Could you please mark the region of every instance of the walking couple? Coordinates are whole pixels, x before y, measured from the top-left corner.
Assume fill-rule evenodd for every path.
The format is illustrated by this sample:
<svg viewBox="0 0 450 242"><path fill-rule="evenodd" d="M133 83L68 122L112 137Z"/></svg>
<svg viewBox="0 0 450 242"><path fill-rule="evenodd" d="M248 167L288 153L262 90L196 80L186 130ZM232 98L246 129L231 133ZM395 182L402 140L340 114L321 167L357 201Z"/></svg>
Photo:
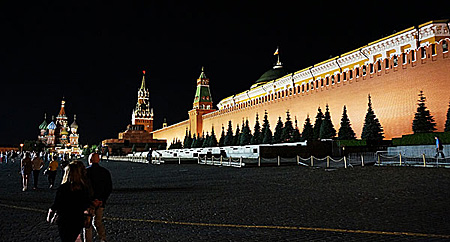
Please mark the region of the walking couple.
<svg viewBox="0 0 450 242"><path fill-rule="evenodd" d="M91 224L85 224L87 220L86 217L93 216L93 223L96 230L101 241L106 241L106 234L104 226L102 222L103 212L107 200L112 191L112 184L110 172L106 168L99 166L99 155L94 153L89 156L89 165L86 169L82 161L73 161L66 166L61 186L58 188L54 202L50 209L47 217L47 221L54 222L58 225L58 229L60 237L63 242L68 241L74 242L83 230L84 241L92 241L92 228Z"/></svg>

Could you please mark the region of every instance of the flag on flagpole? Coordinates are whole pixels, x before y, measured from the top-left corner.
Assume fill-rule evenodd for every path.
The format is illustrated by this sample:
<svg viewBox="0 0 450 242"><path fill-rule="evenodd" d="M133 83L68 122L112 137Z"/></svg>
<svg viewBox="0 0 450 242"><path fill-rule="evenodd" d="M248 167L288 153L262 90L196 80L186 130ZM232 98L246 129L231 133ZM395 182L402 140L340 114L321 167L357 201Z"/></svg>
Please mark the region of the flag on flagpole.
<svg viewBox="0 0 450 242"><path fill-rule="evenodd" d="M274 53L274 55L278 55L279 53L278 46L276 50Z"/></svg>

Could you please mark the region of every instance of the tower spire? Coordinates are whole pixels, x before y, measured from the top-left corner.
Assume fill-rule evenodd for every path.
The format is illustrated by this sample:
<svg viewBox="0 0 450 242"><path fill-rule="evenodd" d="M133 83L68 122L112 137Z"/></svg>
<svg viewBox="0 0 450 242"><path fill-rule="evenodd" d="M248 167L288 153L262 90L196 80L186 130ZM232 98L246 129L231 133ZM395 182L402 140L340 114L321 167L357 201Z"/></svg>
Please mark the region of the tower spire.
<svg viewBox="0 0 450 242"><path fill-rule="evenodd" d="M279 46L277 46L277 48L275 52L274 51L274 55L277 55L277 62L274 66L273 69L282 68L282 63L280 61Z"/></svg>
<svg viewBox="0 0 450 242"><path fill-rule="evenodd" d="M145 85L145 75L146 71L144 70L142 71L143 73L141 87L140 89L143 90L145 90L146 86Z"/></svg>
<svg viewBox="0 0 450 242"><path fill-rule="evenodd" d="M197 86L196 93L194 98L193 107L195 109L213 109L213 105L209 86L209 80L206 76L205 72L204 71L204 67L202 67L200 76L197 80Z"/></svg>

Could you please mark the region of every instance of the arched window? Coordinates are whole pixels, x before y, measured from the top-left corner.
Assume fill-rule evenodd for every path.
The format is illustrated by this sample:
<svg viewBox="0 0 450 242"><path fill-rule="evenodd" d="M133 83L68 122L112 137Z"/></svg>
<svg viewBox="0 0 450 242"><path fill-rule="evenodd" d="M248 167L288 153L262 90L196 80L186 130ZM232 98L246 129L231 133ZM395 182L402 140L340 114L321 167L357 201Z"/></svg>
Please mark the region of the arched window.
<svg viewBox="0 0 450 242"><path fill-rule="evenodd" d="M329 77L326 77L326 86L329 86Z"/></svg>
<svg viewBox="0 0 450 242"><path fill-rule="evenodd" d="M402 53L402 64L405 65L407 61L407 58L406 53Z"/></svg>
<svg viewBox="0 0 450 242"><path fill-rule="evenodd" d="M359 77L359 67L356 67L355 70L356 73L356 77Z"/></svg>
<svg viewBox="0 0 450 242"><path fill-rule="evenodd" d="M333 76L335 75L331 76L331 82L333 86L335 83L335 76Z"/></svg>
<svg viewBox="0 0 450 242"><path fill-rule="evenodd" d="M363 76L367 75L366 74L366 65L363 65L362 70Z"/></svg>
<svg viewBox="0 0 450 242"><path fill-rule="evenodd" d="M389 59L385 59L385 69L389 69Z"/></svg>
<svg viewBox="0 0 450 242"><path fill-rule="evenodd" d="M351 70L349 70L349 79L352 79L353 77L353 71Z"/></svg>
<svg viewBox="0 0 450 242"><path fill-rule="evenodd" d="M309 89L309 83L306 83L306 90L308 93Z"/></svg>
<svg viewBox="0 0 450 242"><path fill-rule="evenodd" d="M448 52L448 42L445 40L443 40L442 43L443 52Z"/></svg>
<svg viewBox="0 0 450 242"><path fill-rule="evenodd" d="M321 85L319 86L323 87L324 85L324 80L322 78L320 81Z"/></svg>
<svg viewBox="0 0 450 242"><path fill-rule="evenodd" d="M378 60L377 63L377 71L381 71L381 60Z"/></svg>
<svg viewBox="0 0 450 242"><path fill-rule="evenodd" d="M411 59L413 62L416 61L415 51L413 50L411 50Z"/></svg>
<svg viewBox="0 0 450 242"><path fill-rule="evenodd" d="M396 55L394 55L393 60L393 64L394 66L398 66L398 56Z"/></svg>
<svg viewBox="0 0 450 242"><path fill-rule="evenodd" d="M343 81L346 81L347 79L347 72L343 72Z"/></svg>
<svg viewBox="0 0 450 242"><path fill-rule="evenodd" d="M338 72L337 77L337 83L340 83L340 74Z"/></svg>

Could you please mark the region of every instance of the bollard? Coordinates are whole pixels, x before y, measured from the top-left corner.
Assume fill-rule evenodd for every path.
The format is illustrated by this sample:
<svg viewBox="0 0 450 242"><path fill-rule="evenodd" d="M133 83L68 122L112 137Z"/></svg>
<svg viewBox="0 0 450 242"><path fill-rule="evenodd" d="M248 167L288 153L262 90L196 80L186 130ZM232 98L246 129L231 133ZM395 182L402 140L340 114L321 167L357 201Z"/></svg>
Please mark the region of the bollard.
<svg viewBox="0 0 450 242"><path fill-rule="evenodd" d="M361 166L364 167L364 157L361 153Z"/></svg>
<svg viewBox="0 0 450 242"><path fill-rule="evenodd" d="M346 156L344 156L344 167L347 168L347 163Z"/></svg>
<svg viewBox="0 0 450 242"><path fill-rule="evenodd" d="M262 166L261 165L261 158L262 157L258 156L258 167Z"/></svg>
<svg viewBox="0 0 450 242"><path fill-rule="evenodd" d="M381 165L380 155L378 154L377 153L378 164Z"/></svg>
<svg viewBox="0 0 450 242"><path fill-rule="evenodd" d="M311 157L311 167L313 167L314 166L313 157L312 155Z"/></svg>
<svg viewBox="0 0 450 242"><path fill-rule="evenodd" d="M298 166L300 162L299 161L299 155L297 155L297 164Z"/></svg>
<svg viewBox="0 0 450 242"><path fill-rule="evenodd" d="M220 166L222 166L222 164L223 158L221 154L220 159Z"/></svg>
<svg viewBox="0 0 450 242"><path fill-rule="evenodd" d="M426 165L425 154L422 155L423 159L423 166L426 167Z"/></svg>
<svg viewBox="0 0 450 242"><path fill-rule="evenodd" d="M179 166L181 163L181 158L179 156Z"/></svg>
<svg viewBox="0 0 450 242"><path fill-rule="evenodd" d="M399 158L400 166L402 166L402 156L400 151L399 153Z"/></svg>
<svg viewBox="0 0 450 242"><path fill-rule="evenodd" d="M238 167L242 167L242 155L240 158L240 166Z"/></svg>
<svg viewBox="0 0 450 242"><path fill-rule="evenodd" d="M278 166L280 166L280 156L276 157L278 158Z"/></svg>
<svg viewBox="0 0 450 242"><path fill-rule="evenodd" d="M327 158L327 168L329 168L329 167L330 162L329 164L330 160L329 161L330 157L329 156L325 157Z"/></svg>

